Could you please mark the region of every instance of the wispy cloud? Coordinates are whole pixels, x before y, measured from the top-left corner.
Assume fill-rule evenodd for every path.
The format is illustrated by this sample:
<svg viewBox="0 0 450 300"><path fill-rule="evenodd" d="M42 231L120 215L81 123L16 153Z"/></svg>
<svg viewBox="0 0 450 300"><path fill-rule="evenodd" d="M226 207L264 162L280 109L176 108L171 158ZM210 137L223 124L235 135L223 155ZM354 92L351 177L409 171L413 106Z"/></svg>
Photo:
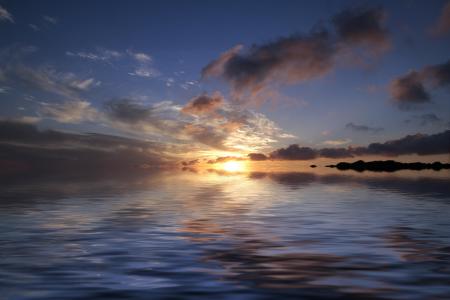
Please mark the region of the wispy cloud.
<svg viewBox="0 0 450 300"><path fill-rule="evenodd" d="M94 120L115 129L133 134L137 134L150 138L183 144L190 143L196 147L206 149L215 149L225 151L256 151L267 148L279 139L293 137L285 133L272 121L262 114L238 107L227 102L220 94L216 93L212 97L204 94L192 99L183 107L176 105L171 102L165 101L153 104L147 104L131 99L116 99L106 102L104 106L99 109L94 108L88 102L79 100L56 104L47 104L42 106L41 115L47 118L51 118L64 123L76 123L89 122Z"/></svg>
<svg viewBox="0 0 450 300"><path fill-rule="evenodd" d="M148 66L139 66L132 72L127 73L132 76L144 77L149 78L154 78L159 76L160 74L160 72L158 70Z"/></svg>
<svg viewBox="0 0 450 300"><path fill-rule="evenodd" d="M338 139L334 140L327 140L321 143L328 146L338 146L345 145L351 143L351 139Z"/></svg>
<svg viewBox="0 0 450 300"><path fill-rule="evenodd" d="M29 24L28 24L30 28L34 31L40 31L40 28L36 25L31 23Z"/></svg>
<svg viewBox="0 0 450 300"><path fill-rule="evenodd" d="M96 61L104 61L104 62L108 61L122 57L123 54L119 51L100 48L99 48L94 51L95 52L90 52L80 51L78 52L66 51L66 55L72 57L76 57L89 60Z"/></svg>
<svg viewBox="0 0 450 300"><path fill-rule="evenodd" d="M131 59L133 67L133 71L126 72L128 75L147 78L153 78L161 76L161 72L152 66L153 59L149 54L142 52L135 52L131 50L121 51L113 50L102 48L98 48L93 51L66 51L66 55L70 57L75 57L88 60L95 62L102 62L106 63L111 64L115 61L121 60L128 59L128 64Z"/></svg>
<svg viewBox="0 0 450 300"><path fill-rule="evenodd" d="M58 20L54 17L52 17L47 15L43 15L42 17L44 21L46 21L48 23L53 24L57 24L58 22Z"/></svg>
<svg viewBox="0 0 450 300"><path fill-rule="evenodd" d="M98 86L102 83L99 81L97 81L93 78L87 78L89 79L81 80L72 80L74 81L70 82L70 86L76 89L83 91L87 91L94 86Z"/></svg>
<svg viewBox="0 0 450 300"><path fill-rule="evenodd" d="M53 68L48 66L47 67L31 68L20 64L18 65L9 65L4 68L4 77L2 81L16 85L25 90L40 90L60 96L64 99L77 100L81 99L78 93L80 91L86 91L95 86L97 86L101 83L93 78L83 79L78 78L78 76L70 72L60 72Z"/></svg>
<svg viewBox="0 0 450 300"><path fill-rule="evenodd" d="M154 78L160 76L161 74L157 69L151 66L153 60L151 56L148 54L141 52L135 52L131 50L127 50L127 54L137 63L133 72L129 72L128 74L132 76L144 77L149 78Z"/></svg>
<svg viewBox="0 0 450 300"><path fill-rule="evenodd" d="M11 13L5 8L0 5L0 21L7 21L13 23L14 23L14 19Z"/></svg>
<svg viewBox="0 0 450 300"><path fill-rule="evenodd" d="M0 86L0 94L4 94L9 93L7 92L11 89L9 87L5 86Z"/></svg>
<svg viewBox="0 0 450 300"><path fill-rule="evenodd" d="M127 50L127 52L132 58L141 63L149 63L152 61L152 57L148 54L141 52L134 52L131 50Z"/></svg>
<svg viewBox="0 0 450 300"><path fill-rule="evenodd" d="M43 106L40 112L43 116L43 117L52 118L62 123L77 123L87 121L94 121L98 117L98 113L96 109L92 107L90 103L86 101L64 101L66 102L59 103L47 104Z"/></svg>
<svg viewBox="0 0 450 300"><path fill-rule="evenodd" d="M378 127L372 127L365 125L359 125L355 124L352 122L345 124L345 128L353 131L360 132L373 133L375 134L384 131L384 128Z"/></svg>
<svg viewBox="0 0 450 300"><path fill-rule="evenodd" d="M427 126L432 125L430 126L442 125L444 124L443 120L433 113L426 113L428 114L415 115L411 117L411 118L404 121L405 123L410 124L410 123L417 124L421 126Z"/></svg>

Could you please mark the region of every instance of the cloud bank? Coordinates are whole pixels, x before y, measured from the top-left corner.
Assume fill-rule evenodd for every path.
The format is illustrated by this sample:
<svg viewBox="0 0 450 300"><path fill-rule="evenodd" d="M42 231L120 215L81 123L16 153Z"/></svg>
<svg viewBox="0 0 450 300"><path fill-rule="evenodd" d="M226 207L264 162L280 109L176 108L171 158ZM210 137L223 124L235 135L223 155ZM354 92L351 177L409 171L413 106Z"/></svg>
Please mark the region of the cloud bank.
<svg viewBox="0 0 450 300"><path fill-rule="evenodd" d="M173 160L167 153L165 145L158 143L109 135L91 133L81 134L63 132L52 130L39 130L35 125L3 119L0 123L0 164L5 171L16 172L63 171L69 174L73 172L113 172L133 169L134 170L145 168L156 168L171 164Z"/></svg>
<svg viewBox="0 0 450 300"><path fill-rule="evenodd" d="M364 155L371 155L394 156L415 154L422 155L450 154L450 129L443 132L431 135L421 134L409 135L396 140L392 140L382 143L372 143L365 147L329 148L314 149L309 147L302 147L296 144L291 145L285 148L281 148L274 151L267 155L260 153L252 153L248 155L249 159L254 160L310 160L321 157L326 158L349 158Z"/></svg>

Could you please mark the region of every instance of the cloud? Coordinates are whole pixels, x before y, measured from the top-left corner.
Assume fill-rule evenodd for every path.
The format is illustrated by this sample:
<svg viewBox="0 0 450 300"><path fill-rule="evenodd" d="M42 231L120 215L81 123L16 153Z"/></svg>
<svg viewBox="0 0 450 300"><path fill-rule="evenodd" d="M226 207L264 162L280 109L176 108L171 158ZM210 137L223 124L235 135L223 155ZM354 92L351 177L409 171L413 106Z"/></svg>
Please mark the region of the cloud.
<svg viewBox="0 0 450 300"><path fill-rule="evenodd" d="M400 108L407 109L417 106L417 105L431 102L430 92L428 90L432 88L436 88L445 87L450 85L450 60L443 63L426 66L418 71L410 71L408 74L398 77L391 81L390 86L390 94L394 101Z"/></svg>
<svg viewBox="0 0 450 300"><path fill-rule="evenodd" d="M31 24L28 24L31 29L35 31L40 31L40 29L37 25L33 24L29 23Z"/></svg>
<svg viewBox="0 0 450 300"><path fill-rule="evenodd" d="M219 58L215 59L202 69L202 75L203 77L214 76L220 76L224 73L226 65L229 61L239 54L244 47L243 45L238 45L226 51L219 56Z"/></svg>
<svg viewBox="0 0 450 300"><path fill-rule="evenodd" d="M233 105L221 98L220 93L215 93L211 96L203 94L193 98L184 108L169 101L165 101L153 104L148 104L125 98L108 101L99 109L92 107L88 102L81 100L77 101L73 100L58 104L44 104L41 109L41 115L65 123L78 123L94 121L122 131L136 135L155 138L161 141L187 145L191 148L204 149L214 149L226 151L252 151L264 149L279 139L293 137L285 133L272 121L262 114ZM212 108L201 101L202 97L206 99L213 99L218 96L222 105L217 105L217 100L211 100L213 104L205 102L216 107L213 113L204 113ZM186 114L186 108L190 112Z"/></svg>
<svg viewBox="0 0 450 300"><path fill-rule="evenodd" d="M124 52L102 48L98 48L94 51L88 52L82 51L76 52L70 51L66 51L66 55L72 57L76 57L93 61L104 62L110 64L115 60L123 58L127 58L133 60L133 71L129 72L128 71L128 75L146 78L154 78L160 76L161 72L152 66L153 59L150 55L142 52L135 52L131 50Z"/></svg>
<svg viewBox="0 0 450 300"><path fill-rule="evenodd" d="M134 124L140 122L144 121L148 121L152 114L152 107L146 107L137 102L130 99L119 99L110 101L105 104L107 114L112 118L120 121Z"/></svg>
<svg viewBox="0 0 450 300"><path fill-rule="evenodd" d="M264 161L270 158L268 157L264 154L260 153L249 153L248 156L249 159L253 161Z"/></svg>
<svg viewBox="0 0 450 300"><path fill-rule="evenodd" d="M87 121L95 121L99 119L99 114L96 109L92 107L90 103L86 101L65 101L67 102L51 104L44 105L40 112L44 117L54 119L62 123L77 123Z"/></svg>
<svg viewBox="0 0 450 300"><path fill-rule="evenodd" d="M338 139L336 140L327 140L323 142L322 143L322 144L330 146L336 146L348 144L352 141L349 139Z"/></svg>
<svg viewBox="0 0 450 300"><path fill-rule="evenodd" d="M330 41L330 35L325 31L319 31L306 35L296 35L279 39L275 41L264 45L254 46L246 52L239 51L241 47L236 47L225 53L215 61L211 63L202 70L202 75L205 77L213 76L219 74L230 84L235 93L241 94L247 90L254 94L273 82L284 83L295 83L314 78L320 77L328 73L333 67L335 50L334 46Z"/></svg>
<svg viewBox="0 0 450 300"><path fill-rule="evenodd" d="M443 120L433 113L427 113L429 114L425 114L412 116L412 119L409 119L405 120L405 123L417 123L421 126L433 125L441 125L443 124Z"/></svg>
<svg viewBox="0 0 450 300"><path fill-rule="evenodd" d="M430 96L425 87L422 78L421 74L415 71L411 71L411 72L403 76L401 76L391 81L390 86L390 93L395 102L399 107L404 109L408 109L415 105L419 104L428 103L430 102Z"/></svg>
<svg viewBox="0 0 450 300"><path fill-rule="evenodd" d="M436 36L442 36L448 34L450 31L450 3L448 0L447 2L443 7L440 15L433 26L432 25L431 33Z"/></svg>
<svg viewBox="0 0 450 300"><path fill-rule="evenodd" d="M90 89L93 86L98 86L100 85L100 81L95 81L95 79L93 78L87 78L89 79L81 80L75 80L70 83L70 86L77 89L82 91L86 91Z"/></svg>
<svg viewBox="0 0 450 300"><path fill-rule="evenodd" d="M191 166L196 165L199 161L199 159L195 159L193 160L187 161L183 161L181 164L184 166Z"/></svg>
<svg viewBox="0 0 450 300"><path fill-rule="evenodd" d="M318 156L325 158L348 158L353 157L352 153L350 152L352 151L347 148L323 148L319 150L318 151Z"/></svg>
<svg viewBox="0 0 450 300"><path fill-rule="evenodd" d="M450 153L450 130L448 130L443 132L431 135L421 134L409 135L403 138L397 140L393 140L383 143L372 143L365 148L357 149L355 150L355 154L372 154L394 156L412 154L424 155L441 154L446 154Z"/></svg>
<svg viewBox="0 0 450 300"><path fill-rule="evenodd" d="M4 7L0 6L0 21L7 21L13 23L14 23L14 19L11 13L7 10Z"/></svg>
<svg viewBox="0 0 450 300"><path fill-rule="evenodd" d="M37 129L35 125L11 121L0 121L0 160L2 164L17 166L28 172L37 171L62 171L67 174L79 171L90 173L122 171L152 166L154 168L169 163L172 159L163 155L165 146L161 144L109 135L95 134L82 134L68 133L51 130L42 131Z"/></svg>
<svg viewBox="0 0 450 300"><path fill-rule="evenodd" d="M132 76L144 77L149 78L154 78L159 76L160 74L161 73L157 70L153 68L146 66L139 66L132 72L127 73Z"/></svg>
<svg viewBox="0 0 450 300"><path fill-rule="evenodd" d="M448 60L448 61L441 64L432 65L430 66L426 66L422 71L422 76L426 79L430 81L433 86L438 87L442 87L449 86L450 84L450 60Z"/></svg>
<svg viewBox="0 0 450 300"><path fill-rule="evenodd" d="M42 17L44 21L45 21L52 24L57 24L58 22L59 21L55 18L47 15L43 15Z"/></svg>
<svg viewBox="0 0 450 300"><path fill-rule="evenodd" d="M91 52L86 52L82 51L78 52L66 51L66 55L72 57L76 57L89 60L95 61L99 61L108 62L111 60L120 58L123 54L119 51L100 48L99 48L95 50L97 51Z"/></svg>
<svg viewBox="0 0 450 300"><path fill-rule="evenodd" d="M220 93L216 93L211 96L206 95L208 94L203 94L199 96L193 98L183 107L182 112L184 113L196 115L209 114L213 113L224 104L224 99Z"/></svg>
<svg viewBox="0 0 450 300"><path fill-rule="evenodd" d="M359 125L355 124L352 122L345 124L345 128L353 131L360 132L374 133L375 134L384 131L384 128L378 127L370 127L366 125Z"/></svg>
<svg viewBox="0 0 450 300"><path fill-rule="evenodd" d="M310 32L306 34L296 34L278 39L274 41L259 45L255 45L248 49L244 49L243 45L238 45L223 53L202 69L202 78L220 77L230 84L235 100L246 101L256 96L260 97L264 91L273 85L286 84L295 84L322 77L332 71L336 65L336 59L342 52L356 46L366 46L374 52L379 52L386 49L389 44L388 32L384 28L383 23L385 16L384 10L380 8L353 10L344 11L332 18L332 31L322 26L317 26Z"/></svg>
<svg viewBox="0 0 450 300"><path fill-rule="evenodd" d="M127 50L127 52L132 58L141 63L149 63L152 61L152 57L149 55L145 53L141 52L134 52L131 50Z"/></svg>
<svg viewBox="0 0 450 300"><path fill-rule="evenodd" d="M269 154L269 158L275 160L310 160L321 157L326 158L347 158L364 155L371 155L394 156L415 154L420 155L450 154L450 130L439 133L430 135L422 134L409 135L396 140L392 140L382 143L372 143L365 147L331 148L314 149L309 147L302 147L297 144L294 144L287 147L278 149ZM256 157L263 157L266 155L259 153L253 153L249 158Z"/></svg>
<svg viewBox="0 0 450 300"><path fill-rule="evenodd" d="M80 101L81 100L78 93L80 91L86 91L95 86L97 86L101 83L93 78L83 79L79 79L74 73L68 72L59 72L51 67L32 68L20 64L16 65L7 65L4 67L3 76L0 80L16 85L21 89L27 90L31 89L43 91L63 97L64 100Z"/></svg>
<svg viewBox="0 0 450 300"><path fill-rule="evenodd" d="M222 157L219 157L213 160L208 160L207 163L209 164L224 163L230 161L240 161L245 160L245 158L233 156L226 156Z"/></svg>
<svg viewBox="0 0 450 300"><path fill-rule="evenodd" d="M309 147L301 147L297 144L293 144L285 148L281 148L276 150L271 153L270 154L270 158L276 160L311 160L317 158L318 154L315 150Z"/></svg>
<svg viewBox="0 0 450 300"><path fill-rule="evenodd" d="M161 74L159 71L151 66L152 61L152 57L149 55L145 53L141 52L134 52L131 50L127 50L127 54L137 62L137 64L133 72L129 72L128 74L132 76L135 76L149 78L154 78L160 76Z"/></svg>
<svg viewBox="0 0 450 300"><path fill-rule="evenodd" d="M366 8L352 9L343 11L332 18L334 25L339 37L340 41L348 45L360 45L367 46L367 48L372 50L383 51L389 48L390 43L389 39L389 35L383 24L386 17L386 12L380 7L375 8Z"/></svg>
<svg viewBox="0 0 450 300"><path fill-rule="evenodd" d="M4 94L9 93L7 92L11 89L9 87L5 86L0 86L0 94Z"/></svg>

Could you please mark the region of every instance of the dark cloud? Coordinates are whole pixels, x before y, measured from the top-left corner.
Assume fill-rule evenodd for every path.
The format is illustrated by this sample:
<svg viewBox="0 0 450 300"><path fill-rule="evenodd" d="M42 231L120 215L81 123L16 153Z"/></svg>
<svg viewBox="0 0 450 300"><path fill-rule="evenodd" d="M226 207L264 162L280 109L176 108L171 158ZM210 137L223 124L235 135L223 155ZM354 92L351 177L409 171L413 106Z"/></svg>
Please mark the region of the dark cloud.
<svg viewBox="0 0 450 300"><path fill-rule="evenodd" d="M0 162L4 173L7 168L10 172L19 171L36 172L40 171L45 172L61 171L69 173L74 172L113 172L126 170L148 168L157 168L164 165L170 164L170 158L163 155L165 147L160 144L115 136L89 133L85 134L68 133L51 130L40 131L34 125L11 121L0 121Z"/></svg>
<svg viewBox="0 0 450 300"><path fill-rule="evenodd" d="M448 60L448 61L441 64L438 64L425 67L422 72L424 77L430 81L434 86L439 87L449 86L450 84L450 60Z"/></svg>
<svg viewBox="0 0 450 300"><path fill-rule="evenodd" d="M443 122L443 120L433 113L427 113L429 114L415 115L411 117L413 118L405 120L405 123L409 124L410 123L416 123L420 125L420 126L435 125L441 125Z"/></svg>
<svg viewBox="0 0 450 300"><path fill-rule="evenodd" d="M318 149L318 154L320 157L329 158L348 158L353 157L353 155L351 149L347 148L323 148L319 150Z"/></svg>
<svg viewBox="0 0 450 300"><path fill-rule="evenodd" d="M373 143L365 147L358 148L355 152L355 154L370 154L392 156L415 154L422 155L445 154L450 154L450 130L448 130L443 132L431 135L421 134L409 135L401 139L388 141L384 143Z"/></svg>
<svg viewBox="0 0 450 300"><path fill-rule="evenodd" d="M116 99L118 100L113 100L106 103L105 106L107 114L114 119L124 122L131 123L135 123L143 121L147 121L151 115L151 109L148 107L146 107L139 103L130 99Z"/></svg>
<svg viewBox="0 0 450 300"><path fill-rule="evenodd" d="M433 26L431 32L433 35L438 36L442 36L448 34L450 31L450 1L448 1L443 7L440 15L436 22Z"/></svg>
<svg viewBox="0 0 450 300"><path fill-rule="evenodd" d="M261 45L255 45L247 52L238 52L236 47L225 53L202 70L203 77L214 76L220 76L230 83L235 92L240 93L248 90L252 93L256 93L267 85L273 82L293 83L322 76L330 71L334 64L334 55L336 52L334 45L330 39L330 35L324 30L305 35L296 35L279 39L273 42Z"/></svg>
<svg viewBox="0 0 450 300"><path fill-rule="evenodd" d="M414 70L406 75L396 78L390 84L390 93L393 99L400 108L406 109L410 108L415 105L420 104L426 103L430 102L430 96L425 87L423 81L422 75Z"/></svg>
<svg viewBox="0 0 450 300"><path fill-rule="evenodd" d="M222 96L218 93L211 96L203 94L193 98L183 107L182 112L195 115L210 114L214 112L219 108L224 105L224 100Z"/></svg>
<svg viewBox="0 0 450 300"><path fill-rule="evenodd" d="M388 31L384 28L383 23L386 17L386 12L380 7L376 8L363 8L346 10L334 16L332 20L341 41L349 45L362 45L370 47L371 49L384 50L390 45Z"/></svg>
<svg viewBox="0 0 450 300"><path fill-rule="evenodd" d="M307 147L301 147L297 144L293 144L285 148L281 148L274 151L270 154L270 158L272 159L279 160L309 160L317 158L318 154L317 151L311 148Z"/></svg>
<svg viewBox="0 0 450 300"><path fill-rule="evenodd" d="M345 124L345 128L348 129L355 131L361 132L374 133L378 133L384 131L384 128L378 127L370 127L366 125L359 125L355 124L352 122Z"/></svg>
<svg viewBox="0 0 450 300"><path fill-rule="evenodd" d="M184 166L192 166L197 164L198 162L199 164L199 159L196 159L188 161L183 161L181 164Z"/></svg>
<svg viewBox="0 0 450 300"><path fill-rule="evenodd" d="M428 89L450 86L450 60L440 64L426 66L418 71L412 71L391 81L390 86L390 94L394 101L398 104L400 108L408 109L414 107L419 104L427 103L431 102L431 97Z"/></svg>
<svg viewBox="0 0 450 300"><path fill-rule="evenodd" d="M248 158L253 161L265 161L265 160L269 159L265 154L259 153L250 153L249 155L248 153Z"/></svg>
<svg viewBox="0 0 450 300"><path fill-rule="evenodd" d="M224 53L218 58L207 65L202 71L202 77L220 77L224 79L230 84L236 99L241 100L242 93L249 92L251 97L256 95L272 84L292 84L320 77L329 73L335 66L336 57L340 54L340 50L363 45L370 46L371 50L385 48L389 44L387 31L383 28L384 12L381 8L343 11L332 19L334 30L329 30L322 26L318 26L308 34L297 34L280 38L274 41L259 45L254 45L245 52L240 44ZM333 32L337 31L337 37Z"/></svg>
<svg viewBox="0 0 450 300"><path fill-rule="evenodd" d="M301 147L296 144L291 145L285 148L278 149L269 154L269 158L275 160L310 160L321 157L326 158L347 158L364 155L371 155L394 156L415 154L420 155L450 154L450 129L443 132L431 135L421 134L410 135L396 140L392 140L382 143L372 143L365 147L329 148L314 149L309 147ZM265 154L255 153L248 157L253 161L252 157L265 156Z"/></svg>

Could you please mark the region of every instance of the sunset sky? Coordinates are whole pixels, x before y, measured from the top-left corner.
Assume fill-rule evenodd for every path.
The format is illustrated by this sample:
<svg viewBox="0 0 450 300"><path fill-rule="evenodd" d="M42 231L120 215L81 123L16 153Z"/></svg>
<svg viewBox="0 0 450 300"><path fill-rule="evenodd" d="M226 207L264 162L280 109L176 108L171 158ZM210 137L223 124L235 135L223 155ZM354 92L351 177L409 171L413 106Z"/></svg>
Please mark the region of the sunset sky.
<svg viewBox="0 0 450 300"><path fill-rule="evenodd" d="M375 1L362 5L356 1L13 1L0 0L0 162L16 166L15 162L42 163L47 159L102 160L106 163L119 165L216 158L226 156L246 157L250 152L281 160L346 159L368 156L429 155L448 162L450 133L450 1Z"/></svg>

